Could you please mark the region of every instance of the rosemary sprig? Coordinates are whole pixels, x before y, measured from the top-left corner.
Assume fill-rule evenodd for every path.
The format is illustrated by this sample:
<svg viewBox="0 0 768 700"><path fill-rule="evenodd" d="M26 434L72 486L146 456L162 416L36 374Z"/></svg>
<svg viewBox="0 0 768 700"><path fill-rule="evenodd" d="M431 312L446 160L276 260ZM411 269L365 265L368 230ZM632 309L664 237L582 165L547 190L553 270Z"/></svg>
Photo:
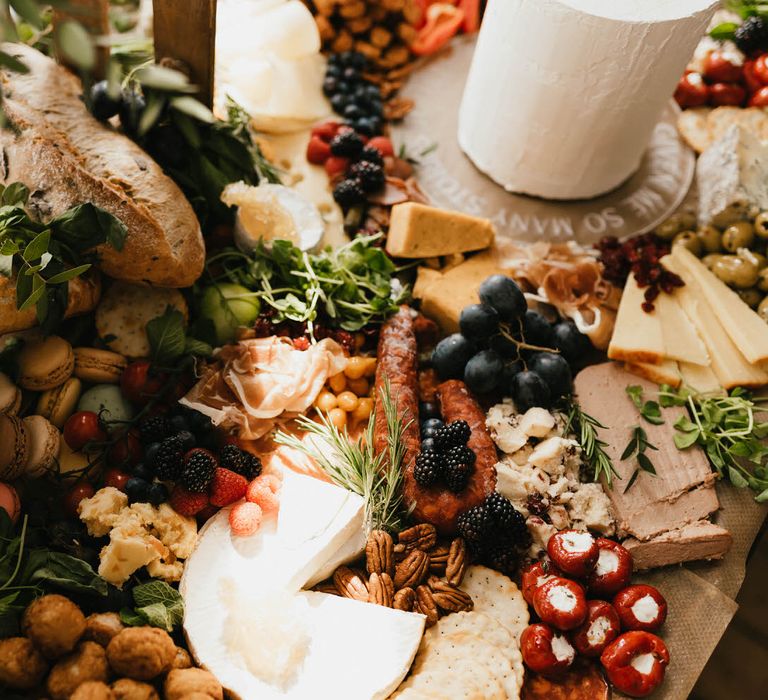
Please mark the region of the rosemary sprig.
<svg viewBox="0 0 768 700"><path fill-rule="evenodd" d="M608 444L597 437L597 428L605 429L607 428L593 417L583 411L576 401L572 401L568 415L564 433L574 432L580 445L586 462L593 470L593 480L598 481L602 477L607 485L612 488L612 477L621 478L616 471L610 458L603 448Z"/></svg>
<svg viewBox="0 0 768 700"><path fill-rule="evenodd" d="M333 482L363 497L365 504L365 527L367 532L373 529L382 529L394 532L399 529L403 518L402 487L405 451L403 436L412 419L407 416L399 415L387 382L380 392L388 432L386 452L375 454L374 435L376 411L372 412L365 434L355 442L351 441L346 428L339 430L325 414L320 414L319 420L313 420L305 416L297 418L298 427L320 439L311 448L294 435L278 432L275 438L275 442L297 449L315 460Z"/></svg>

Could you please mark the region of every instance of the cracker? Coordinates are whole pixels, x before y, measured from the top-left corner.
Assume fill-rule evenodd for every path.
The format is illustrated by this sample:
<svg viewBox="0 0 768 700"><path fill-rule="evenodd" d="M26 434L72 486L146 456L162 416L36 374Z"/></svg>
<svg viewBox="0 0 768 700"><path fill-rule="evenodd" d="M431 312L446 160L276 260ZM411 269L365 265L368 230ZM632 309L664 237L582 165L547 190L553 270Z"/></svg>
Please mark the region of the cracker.
<svg viewBox="0 0 768 700"><path fill-rule="evenodd" d="M131 358L146 357L150 355L150 347L145 328L148 322L163 314L169 305L179 310L187 320L188 316L188 308L183 296L177 289L161 288L137 285L119 281L112 284L103 297L96 310L95 319L97 332L111 350Z"/></svg>
<svg viewBox="0 0 768 700"><path fill-rule="evenodd" d="M489 568L481 566L472 566L468 568L462 583L461 588L472 597L474 604L473 610L486 614L495 619L511 631L515 639L519 641L520 635L529 622L530 617L527 604L516 584L506 576Z"/></svg>
<svg viewBox="0 0 768 700"><path fill-rule="evenodd" d="M730 106L722 106L714 109L707 115L707 122L710 138L710 144L722 137L729 128L734 124L739 124L741 120L741 116L742 108Z"/></svg>
<svg viewBox="0 0 768 700"><path fill-rule="evenodd" d="M699 154L706 150L711 143L711 138L707 120L708 114L712 111L710 108L687 109L680 113L677 120L677 127L680 134L686 143L695 151Z"/></svg>
<svg viewBox="0 0 768 700"><path fill-rule="evenodd" d="M423 691L409 687L399 691L390 696L389 700L449 700L444 694L435 694L433 690L429 695Z"/></svg>

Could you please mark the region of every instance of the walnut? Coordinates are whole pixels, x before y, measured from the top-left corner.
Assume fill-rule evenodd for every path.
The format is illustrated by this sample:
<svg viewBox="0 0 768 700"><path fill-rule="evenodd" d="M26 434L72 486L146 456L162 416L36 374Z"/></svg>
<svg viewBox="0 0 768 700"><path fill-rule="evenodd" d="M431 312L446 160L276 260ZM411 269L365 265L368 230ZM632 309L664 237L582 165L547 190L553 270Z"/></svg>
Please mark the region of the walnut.
<svg viewBox="0 0 768 700"><path fill-rule="evenodd" d="M151 680L169 668L176 655L176 646L168 633L161 629L150 627L131 627L123 630L110 641L107 647L107 656L112 669L119 675L142 681Z"/></svg>
<svg viewBox="0 0 768 700"><path fill-rule="evenodd" d="M429 565L429 555L425 552L419 549L415 549L407 555L405 559L396 566L394 582L397 589L405 587L414 587L420 584L427 573Z"/></svg>
<svg viewBox="0 0 768 700"><path fill-rule="evenodd" d="M428 585L419 585L416 590L416 604L418 611L426 616L426 626L430 627L437 623L439 616L438 608L432 591Z"/></svg>
<svg viewBox="0 0 768 700"><path fill-rule="evenodd" d="M391 608L394 603L394 584L389 574L385 573L379 574L375 572L370 575L368 583L368 602Z"/></svg>
<svg viewBox="0 0 768 700"><path fill-rule="evenodd" d="M457 612L469 610L473 609L473 603L471 597L466 593L453 584L442 581L436 577L431 576L428 581L428 585L432 589L434 601L439 608L447 612Z"/></svg>
<svg viewBox="0 0 768 700"><path fill-rule="evenodd" d="M467 549L466 544L462 538L455 538L451 544L446 564L445 575L449 583L458 586L461 582L464 576L467 566Z"/></svg>
<svg viewBox="0 0 768 700"><path fill-rule="evenodd" d="M392 538L387 532L380 530L374 530L369 535L365 550L366 554L366 569L369 574L375 573L379 574L386 573L393 577L394 571L394 544Z"/></svg>
<svg viewBox="0 0 768 700"><path fill-rule="evenodd" d="M396 591L394 598L394 608L398 610L409 612L413 611L414 605L416 598L414 588L406 587Z"/></svg>
<svg viewBox="0 0 768 700"><path fill-rule="evenodd" d="M368 42L361 40L354 41L354 49L365 56L372 61L376 61L381 54L381 49Z"/></svg>
<svg viewBox="0 0 768 700"><path fill-rule="evenodd" d="M348 567L342 566L337 569L333 577L334 583L340 595L365 602L368 602L368 590L365 582L358 574Z"/></svg>
<svg viewBox="0 0 768 700"><path fill-rule="evenodd" d="M398 536L398 542L404 545L407 552L417 549L427 552L431 550L435 545L437 540L437 535L435 527L431 524L423 523L414 526L400 532Z"/></svg>
<svg viewBox="0 0 768 700"><path fill-rule="evenodd" d="M206 696L212 700L223 700L223 688L214 675L203 669L195 668L173 670L167 675L164 685L164 694L165 700L186 700L194 693L204 697Z"/></svg>
<svg viewBox="0 0 768 700"><path fill-rule="evenodd" d="M429 569L431 573L439 575L444 575L448 559L450 545L442 544L437 546L428 552L430 560Z"/></svg>

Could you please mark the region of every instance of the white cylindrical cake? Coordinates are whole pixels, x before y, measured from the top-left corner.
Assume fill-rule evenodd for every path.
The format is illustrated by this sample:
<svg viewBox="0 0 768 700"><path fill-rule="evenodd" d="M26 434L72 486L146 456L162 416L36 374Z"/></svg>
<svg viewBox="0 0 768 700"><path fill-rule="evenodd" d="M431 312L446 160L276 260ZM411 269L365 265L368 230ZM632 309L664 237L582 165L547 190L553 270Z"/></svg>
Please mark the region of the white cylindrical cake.
<svg viewBox="0 0 768 700"><path fill-rule="evenodd" d="M713 0L489 0L460 107L458 137L461 147L479 169L508 190L553 199L588 199L616 188L637 169L655 125L718 3Z"/></svg>

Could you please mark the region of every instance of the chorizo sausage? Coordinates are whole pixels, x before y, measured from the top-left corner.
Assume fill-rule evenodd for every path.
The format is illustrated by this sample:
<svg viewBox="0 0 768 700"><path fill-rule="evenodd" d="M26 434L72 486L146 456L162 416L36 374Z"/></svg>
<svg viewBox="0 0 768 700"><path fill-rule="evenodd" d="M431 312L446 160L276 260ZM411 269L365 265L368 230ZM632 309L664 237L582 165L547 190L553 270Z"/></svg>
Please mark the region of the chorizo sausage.
<svg viewBox="0 0 768 700"><path fill-rule="evenodd" d="M524 684L521 696L522 700L609 700L610 696L609 688L597 664L584 660L577 659L573 667L563 675L556 678L547 678L538 674L526 671Z"/></svg>

